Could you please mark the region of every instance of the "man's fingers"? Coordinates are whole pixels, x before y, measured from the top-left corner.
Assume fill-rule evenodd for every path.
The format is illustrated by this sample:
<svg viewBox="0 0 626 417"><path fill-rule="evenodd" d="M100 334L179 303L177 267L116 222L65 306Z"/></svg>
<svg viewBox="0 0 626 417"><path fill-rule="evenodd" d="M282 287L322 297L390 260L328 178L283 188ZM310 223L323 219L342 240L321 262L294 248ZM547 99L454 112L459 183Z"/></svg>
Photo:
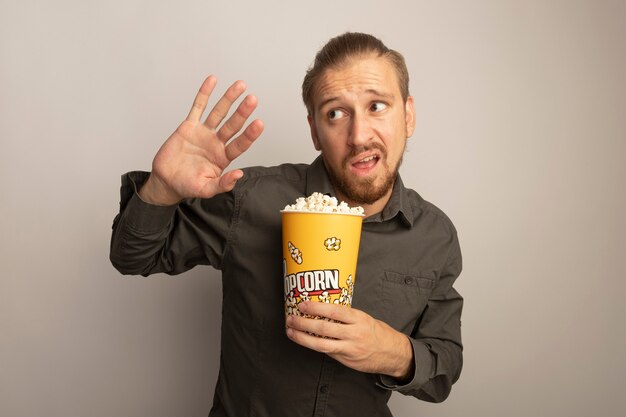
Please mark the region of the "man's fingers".
<svg viewBox="0 0 626 417"><path fill-rule="evenodd" d="M324 317L347 324L352 324L356 322L356 317L354 316L359 314L359 310L340 305L329 303L325 303L313 301L305 301L300 303L298 307L301 312L311 315Z"/></svg>
<svg viewBox="0 0 626 417"><path fill-rule="evenodd" d="M246 88L246 84L242 81L238 80L230 86L210 112L205 121L206 126L212 129L216 129L228 113L229 110L233 103L239 98Z"/></svg>
<svg viewBox="0 0 626 417"><path fill-rule="evenodd" d="M300 345L319 352L330 354L342 351L343 347L345 344L343 341L334 339L324 338L307 333L304 331L293 328L287 328L287 335L291 340Z"/></svg>
<svg viewBox="0 0 626 417"><path fill-rule="evenodd" d="M193 122L199 122L205 109L209 99L209 97L212 93L217 81L216 77L211 75L206 78L199 90L196 96L191 109L186 119Z"/></svg>
<svg viewBox="0 0 626 417"><path fill-rule="evenodd" d="M322 336L334 339L343 339L346 335L346 325L341 323L334 322L321 319L316 319L299 316L289 316L286 323L288 328L320 336Z"/></svg>
<svg viewBox="0 0 626 417"><path fill-rule="evenodd" d="M219 178L212 179L204 184L204 186L196 197L203 198L211 198L214 196L222 193L231 191L234 187L237 181L244 176L243 171L239 170L234 170L222 174Z"/></svg>
<svg viewBox="0 0 626 417"><path fill-rule="evenodd" d="M255 109L258 101L256 97L252 95L249 95L242 101L235 112L222 126L217 133L218 138L225 143L233 137L243 126L245 122Z"/></svg>
<svg viewBox="0 0 626 417"><path fill-rule="evenodd" d="M244 132L228 144L225 148L226 157L228 161L232 161L248 149L261 134L264 128L263 122L257 119L250 124L244 131Z"/></svg>
<svg viewBox="0 0 626 417"><path fill-rule="evenodd" d="M244 176L243 171L239 170L235 170L223 174L219 180L219 193L231 191L234 187L237 181Z"/></svg>

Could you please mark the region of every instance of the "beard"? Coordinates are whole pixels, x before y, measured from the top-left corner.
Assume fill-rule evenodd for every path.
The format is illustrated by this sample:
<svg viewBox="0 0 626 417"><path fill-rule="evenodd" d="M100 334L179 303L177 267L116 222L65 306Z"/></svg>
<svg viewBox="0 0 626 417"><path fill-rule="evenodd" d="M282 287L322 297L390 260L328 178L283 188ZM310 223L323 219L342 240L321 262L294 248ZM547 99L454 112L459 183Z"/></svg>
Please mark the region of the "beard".
<svg viewBox="0 0 626 417"><path fill-rule="evenodd" d="M336 191L342 194L352 203L363 204L372 204L384 197L393 186L397 177L402 160L403 151L399 160L395 167L390 168L388 164L387 151L382 145L376 143L369 146L356 148L352 150L350 154L343 161L339 172L325 162L330 181ZM376 176L361 178L356 176L350 175L348 167L350 159L369 149L379 149L381 156L378 163L383 165L384 170L380 175Z"/></svg>

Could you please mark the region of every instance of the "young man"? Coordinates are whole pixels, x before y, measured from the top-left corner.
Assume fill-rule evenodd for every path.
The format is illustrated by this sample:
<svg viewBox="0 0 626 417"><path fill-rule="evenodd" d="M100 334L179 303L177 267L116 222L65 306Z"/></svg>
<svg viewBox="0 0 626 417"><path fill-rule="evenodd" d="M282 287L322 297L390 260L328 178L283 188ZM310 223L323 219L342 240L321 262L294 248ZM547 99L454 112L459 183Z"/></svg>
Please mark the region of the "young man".
<svg viewBox="0 0 626 417"><path fill-rule="evenodd" d="M200 264L210 264L223 272L222 356L211 416L347 416L391 416L386 404L393 390L429 401L443 401L460 374L462 363L460 324L462 298L452 287L461 270L461 256L455 228L443 213L412 190L405 188L398 174L407 139L413 133L415 118L412 98L408 93L408 74L402 56L368 34L348 33L330 40L318 54L302 85L314 147L322 153L311 165L287 164L276 167L225 171L230 162L247 150L263 131L262 121L254 120L237 136L256 107L256 98L248 95L224 123L232 103L246 90L243 81L232 84L203 122L202 116L217 80L211 76L205 80L187 117L156 154L151 173L133 172L123 176L121 211L115 221L111 249L111 260L121 273L146 275L157 272L176 274ZM331 318L333 322L297 317L284 318L283 301L280 208L316 190L365 209L352 309L327 303L303 302L298 306L303 313Z"/></svg>

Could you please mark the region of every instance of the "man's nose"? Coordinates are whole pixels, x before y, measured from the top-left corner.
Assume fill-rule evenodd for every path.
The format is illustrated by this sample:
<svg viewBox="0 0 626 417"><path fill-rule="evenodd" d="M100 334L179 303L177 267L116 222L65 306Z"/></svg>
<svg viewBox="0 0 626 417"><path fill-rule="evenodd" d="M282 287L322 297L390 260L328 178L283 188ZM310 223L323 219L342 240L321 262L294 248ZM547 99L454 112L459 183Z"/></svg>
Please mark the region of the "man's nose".
<svg viewBox="0 0 626 417"><path fill-rule="evenodd" d="M350 145L355 146L360 146L365 144L371 140L374 136L373 131L371 124L366 115L356 112L352 118L351 133L349 139Z"/></svg>

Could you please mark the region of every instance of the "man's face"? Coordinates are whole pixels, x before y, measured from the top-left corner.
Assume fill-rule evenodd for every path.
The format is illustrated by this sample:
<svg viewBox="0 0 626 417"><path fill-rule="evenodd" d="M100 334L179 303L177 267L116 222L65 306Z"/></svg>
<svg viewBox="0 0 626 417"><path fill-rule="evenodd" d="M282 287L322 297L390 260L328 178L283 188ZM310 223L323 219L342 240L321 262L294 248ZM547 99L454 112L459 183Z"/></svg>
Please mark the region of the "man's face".
<svg viewBox="0 0 626 417"><path fill-rule="evenodd" d="M373 204L383 199L385 203L389 197L402 159L407 139L413 132L415 119L412 97L403 102L394 66L384 58L368 56L353 59L341 67L325 70L316 87L313 98L314 113L309 118L312 138L316 149L321 152L332 183L339 197L351 203L364 204Z"/></svg>

